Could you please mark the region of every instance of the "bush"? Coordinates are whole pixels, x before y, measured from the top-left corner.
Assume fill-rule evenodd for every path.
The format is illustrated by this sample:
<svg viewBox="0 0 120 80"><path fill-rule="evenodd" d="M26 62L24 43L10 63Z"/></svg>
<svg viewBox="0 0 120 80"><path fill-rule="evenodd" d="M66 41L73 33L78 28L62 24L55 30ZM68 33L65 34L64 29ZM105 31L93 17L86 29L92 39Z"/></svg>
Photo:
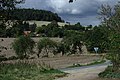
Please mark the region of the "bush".
<svg viewBox="0 0 120 80"><path fill-rule="evenodd" d="M108 66L104 72L99 73L99 77L108 78L120 78L120 72L114 72L113 66Z"/></svg>
<svg viewBox="0 0 120 80"><path fill-rule="evenodd" d="M48 57L48 53L50 52L48 52L50 48L51 48L55 49L57 45L58 44L54 41L48 38L42 38L44 39L40 39L37 45L38 53L37 55L39 59L39 55L41 52L43 48L46 52L47 54L46 56Z"/></svg>
<svg viewBox="0 0 120 80"><path fill-rule="evenodd" d="M22 59L24 58L28 58L30 53L34 52L33 51L33 50L35 43L29 36L21 36L15 40L12 44L13 49L14 49L17 56Z"/></svg>

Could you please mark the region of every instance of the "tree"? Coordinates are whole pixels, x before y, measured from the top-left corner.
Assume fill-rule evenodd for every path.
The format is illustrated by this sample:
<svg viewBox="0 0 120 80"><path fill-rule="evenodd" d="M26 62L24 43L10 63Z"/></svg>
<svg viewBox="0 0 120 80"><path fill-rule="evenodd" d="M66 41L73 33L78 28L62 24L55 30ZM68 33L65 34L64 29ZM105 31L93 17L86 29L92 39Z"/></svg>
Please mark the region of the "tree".
<svg viewBox="0 0 120 80"><path fill-rule="evenodd" d="M109 46L107 45L109 45L109 41L108 36L109 36L109 32L106 27L102 26L97 26L95 27L91 30L90 31L86 31L85 36L85 41L87 45L89 51L94 51L94 47L99 47L99 51L100 53L105 52L108 50Z"/></svg>
<svg viewBox="0 0 120 80"><path fill-rule="evenodd" d="M48 58L49 49L53 48L54 50L56 48L57 44L57 43L52 40L51 40L48 38L42 38L44 39L40 39L37 45L38 53L37 55L39 59L39 55L41 52L43 48L45 50L47 55L46 55Z"/></svg>
<svg viewBox="0 0 120 80"><path fill-rule="evenodd" d="M6 28L5 24L1 23L0 26L0 37L4 37L6 34Z"/></svg>
<svg viewBox="0 0 120 80"><path fill-rule="evenodd" d="M12 13L11 10L15 9L16 5L21 3L25 0L0 0L0 37L5 37L6 35L7 30L6 29L7 27L5 23L9 20L10 20L10 13ZM1 50L1 49L5 48L4 47L0 45L0 52Z"/></svg>
<svg viewBox="0 0 120 80"><path fill-rule="evenodd" d="M62 17L59 17L57 13L52 13L54 12L44 10L32 9L23 9L19 8L21 9L14 9L9 12L10 19L8 20L20 20L27 21L25 20L30 21L31 20L44 21L51 21L56 20L58 22L62 22L64 21L60 18ZM7 14L7 12L9 11L5 10Z"/></svg>
<svg viewBox="0 0 120 80"><path fill-rule="evenodd" d="M79 22L74 25L67 25L63 26L63 29L68 30L72 30L81 31L85 31L85 27L83 27Z"/></svg>
<svg viewBox="0 0 120 80"><path fill-rule="evenodd" d="M64 30L60 28L60 27L56 21L52 21L51 23L46 26L47 25L43 25L42 27L37 28L36 32L37 30L37 33L42 34L43 34L48 37L62 37L63 36L63 32ZM63 31L62 32L62 30L63 30Z"/></svg>
<svg viewBox="0 0 120 80"><path fill-rule="evenodd" d="M84 33L83 33L76 31L68 31L66 34L66 35L63 39L64 44L69 45L71 54L75 54L78 47L80 53L82 53L82 52L81 48L83 44L82 41L84 41Z"/></svg>
<svg viewBox="0 0 120 80"><path fill-rule="evenodd" d="M29 36L20 36L19 38L15 39L13 43L12 44L13 49L14 49L17 56L22 59L24 58L28 58L29 57L29 53L30 55L33 51L33 50L35 43Z"/></svg>
<svg viewBox="0 0 120 80"><path fill-rule="evenodd" d="M120 71L120 52L119 54L120 50L120 43L119 45L120 41L119 43L120 39L120 35L119 37L120 33L120 25L119 27L120 23L120 19L119 21L120 17L120 2L117 2L119 3L112 8L111 6L107 5L103 5L100 10L100 14L102 18L103 24L106 25L106 26L110 32L108 33L110 34L109 38L110 42L109 47L110 45L110 51L107 58L110 59L113 64L113 70L116 71Z"/></svg>
<svg viewBox="0 0 120 80"><path fill-rule="evenodd" d="M2 35L2 37L6 37L6 33L8 34L7 31L10 31L6 29L8 28L8 25L10 25L11 24L11 22L13 23L14 21L11 20L11 14L12 14L12 10L16 9L16 5L24 2L25 0L0 0L0 35ZM8 23L5 23L8 22ZM11 20L11 21L10 20ZM7 25L6 25L7 24Z"/></svg>
<svg viewBox="0 0 120 80"><path fill-rule="evenodd" d="M57 53L62 53L62 56L69 52L70 50L70 45L67 44L62 41L61 42L57 44Z"/></svg>
<svg viewBox="0 0 120 80"><path fill-rule="evenodd" d="M120 33L113 33L113 35L111 37L111 41L110 46L111 44L110 48L111 48L110 52L107 57L107 59L111 60L111 61L113 64L113 70L119 72L120 72Z"/></svg>
<svg viewBox="0 0 120 80"><path fill-rule="evenodd" d="M11 25L13 26L6 29L6 35L2 37L18 37L24 34L24 31L29 31L30 30L29 23L21 21L20 19L19 21L12 22L15 24Z"/></svg>
<svg viewBox="0 0 120 80"><path fill-rule="evenodd" d="M23 3L25 0L1 0L0 3L0 15L1 13L0 17L5 20L9 20L10 18L10 16L11 10L15 9L17 4Z"/></svg>
<svg viewBox="0 0 120 80"><path fill-rule="evenodd" d="M113 7L112 7L109 5L102 5L99 11L100 19L101 19L103 24L107 26L105 27L108 27L108 29L116 32L120 32L120 25L119 27L120 23L120 20L119 22L120 14L119 16L120 12L120 1L118 4Z"/></svg>

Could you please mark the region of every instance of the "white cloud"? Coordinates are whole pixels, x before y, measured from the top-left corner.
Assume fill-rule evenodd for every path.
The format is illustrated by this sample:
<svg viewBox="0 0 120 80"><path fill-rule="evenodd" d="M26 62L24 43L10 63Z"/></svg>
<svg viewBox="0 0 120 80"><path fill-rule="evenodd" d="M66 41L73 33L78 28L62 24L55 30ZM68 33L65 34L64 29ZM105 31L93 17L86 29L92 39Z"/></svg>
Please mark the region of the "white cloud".
<svg viewBox="0 0 120 80"><path fill-rule="evenodd" d="M66 4L66 0L48 0L50 1L46 1L48 6L54 9L55 12L62 13L63 11L63 9Z"/></svg>
<svg viewBox="0 0 120 80"><path fill-rule="evenodd" d="M80 10L74 9L72 9L71 13L74 14L80 14Z"/></svg>
<svg viewBox="0 0 120 80"><path fill-rule="evenodd" d="M84 8L85 8L86 3L82 0L77 1L79 0L76 1L76 2L70 4L69 5L68 0L50 0L50 3L48 0L49 7L51 7L54 11L55 12L60 13L64 13L77 14L78 14L83 11L80 11Z"/></svg>

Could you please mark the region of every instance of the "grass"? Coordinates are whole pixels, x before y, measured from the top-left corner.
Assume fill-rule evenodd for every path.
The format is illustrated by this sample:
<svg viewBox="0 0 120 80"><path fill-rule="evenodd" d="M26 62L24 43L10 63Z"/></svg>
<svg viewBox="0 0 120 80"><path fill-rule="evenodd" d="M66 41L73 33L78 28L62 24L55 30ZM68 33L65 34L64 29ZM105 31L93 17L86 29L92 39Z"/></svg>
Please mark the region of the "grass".
<svg viewBox="0 0 120 80"><path fill-rule="evenodd" d="M51 23L50 21L27 21L30 23L36 23L38 27L41 27L43 25L47 25ZM59 27L60 26L63 26L67 23L58 22Z"/></svg>
<svg viewBox="0 0 120 80"><path fill-rule="evenodd" d="M53 69L49 67L39 65L35 64L23 63L19 62L21 63L9 64L7 64L3 63L5 64L0 64L0 80L52 80L56 78L65 76L67 74L65 73L55 69Z"/></svg>
<svg viewBox="0 0 120 80"><path fill-rule="evenodd" d="M99 72L99 77L104 78L116 78L120 79L120 71L118 70L119 71L114 71L114 70L113 66L109 66L104 70L106 71L104 71L100 73Z"/></svg>
<svg viewBox="0 0 120 80"><path fill-rule="evenodd" d="M105 60L101 60L99 61L95 61L91 63L87 64L81 64L83 65L79 64L73 64L72 66L66 67L69 68L80 67L84 66L88 66L100 64L105 62Z"/></svg>

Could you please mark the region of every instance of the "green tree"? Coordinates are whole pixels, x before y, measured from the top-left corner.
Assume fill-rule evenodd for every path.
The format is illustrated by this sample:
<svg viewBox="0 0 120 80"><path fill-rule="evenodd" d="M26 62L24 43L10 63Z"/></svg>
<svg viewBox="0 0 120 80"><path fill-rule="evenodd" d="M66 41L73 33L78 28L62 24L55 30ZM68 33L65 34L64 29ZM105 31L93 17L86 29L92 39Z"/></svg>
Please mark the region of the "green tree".
<svg viewBox="0 0 120 80"><path fill-rule="evenodd" d="M108 38L110 38L110 48L108 56L107 54L107 59L111 60L111 61L113 64L113 71L115 71L120 72L120 33L118 33L112 32L112 35Z"/></svg>
<svg viewBox="0 0 120 80"><path fill-rule="evenodd" d="M58 22L62 22L64 21L60 18L62 17L57 16L59 15L50 11L43 10L33 9L23 9L19 8L21 9L12 9L11 8L10 13L9 10L4 10L4 14L5 12L8 17L8 12L9 14L9 20L20 20L27 21L31 20L44 21L51 21L56 20Z"/></svg>
<svg viewBox="0 0 120 80"><path fill-rule="evenodd" d="M5 37L6 33L6 28L5 24L1 23L0 26L0 37Z"/></svg>
<svg viewBox="0 0 120 80"><path fill-rule="evenodd" d="M25 0L1 0L0 3L0 15L1 13L0 17L1 19L0 20L10 20L11 9L12 10L14 10L15 9L17 4L23 3Z"/></svg>
<svg viewBox="0 0 120 80"><path fill-rule="evenodd" d="M24 34L24 31L29 31L30 30L29 23L21 21L21 20L14 22L13 26L8 28L7 30L6 28L6 37L18 37Z"/></svg>
<svg viewBox="0 0 120 80"><path fill-rule="evenodd" d="M62 41L61 42L57 44L57 53L62 53L62 56L69 52L70 50L70 45L66 44Z"/></svg>
<svg viewBox="0 0 120 80"><path fill-rule="evenodd" d="M63 39L64 44L69 45L71 54L75 54L78 46L80 53L82 53L81 50L82 52L81 48L83 44L82 41L84 41L84 33L83 32L73 31L70 31L66 32L66 35Z"/></svg>
<svg viewBox="0 0 120 80"><path fill-rule="evenodd" d="M8 25L12 22L15 22L13 21L11 19L12 10L16 9L16 5L24 2L26 0L0 0L0 35L2 35L2 37L6 37L6 34L8 34L7 30L8 31L6 28L8 28ZM7 24L6 26L6 22L10 22ZM11 22L9 21L11 20Z"/></svg>
<svg viewBox="0 0 120 80"><path fill-rule="evenodd" d="M109 46L109 41L108 37L109 35L109 31L106 27L102 26L100 26L96 27L98 26L95 27L91 30L90 31L86 31L85 36L85 41L87 45L89 51L94 51L94 47L99 47L99 51L100 53L105 52L108 50Z"/></svg>
<svg viewBox="0 0 120 80"><path fill-rule="evenodd" d="M73 25L66 25L62 27L66 30L72 30L81 31L85 31L85 27L84 27L78 22L77 24Z"/></svg>
<svg viewBox="0 0 120 80"><path fill-rule="evenodd" d="M12 44L13 49L14 49L17 56L22 59L24 58L28 58L29 57L29 53L30 55L33 51L33 50L35 43L29 36L21 36L17 38L17 40L16 38Z"/></svg>
<svg viewBox="0 0 120 80"><path fill-rule="evenodd" d="M119 19L120 17L120 2L118 2L118 4L113 7L112 7L108 5L102 5L101 9L100 10L100 15L104 25L106 25L106 26L110 32L109 34L111 35L109 37L110 43L109 47L110 45L110 54L107 55L109 56L108 59L110 59L113 64L113 69L116 71L120 71L120 43L119 45L120 41L119 43L120 39L120 35L119 37L120 33L120 25L119 27L120 23Z"/></svg>
<svg viewBox="0 0 120 80"><path fill-rule="evenodd" d="M37 45L38 53L37 55L39 59L39 55L41 52L43 48L45 50L47 55L46 55L48 58L49 49L53 48L54 50L56 48L57 44L56 42L48 38L42 38L44 39L40 39Z"/></svg>
<svg viewBox="0 0 120 80"><path fill-rule="evenodd" d="M36 32L37 30L37 33L42 34L48 37L63 37L63 30L62 32L63 28L62 30L56 21L52 21L51 23L46 26L44 25L41 27L37 28Z"/></svg>

